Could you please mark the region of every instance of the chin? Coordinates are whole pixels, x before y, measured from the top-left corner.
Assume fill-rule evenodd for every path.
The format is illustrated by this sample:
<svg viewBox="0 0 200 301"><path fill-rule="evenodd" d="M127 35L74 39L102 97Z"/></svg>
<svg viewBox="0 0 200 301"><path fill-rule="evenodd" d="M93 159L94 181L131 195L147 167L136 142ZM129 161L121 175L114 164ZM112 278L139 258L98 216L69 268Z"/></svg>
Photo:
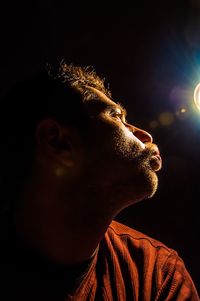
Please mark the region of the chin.
<svg viewBox="0 0 200 301"><path fill-rule="evenodd" d="M150 198L154 195L157 190L158 186L158 179L157 175L154 171L150 171L149 173L148 171L146 183L146 187L145 192L146 190L146 198Z"/></svg>
<svg viewBox="0 0 200 301"><path fill-rule="evenodd" d="M144 197L141 199L150 198L154 195L157 190L158 186L158 178L155 170L147 163L147 164L142 165L138 172L137 176L138 176L137 184L140 190L140 191L137 192Z"/></svg>
<svg viewBox="0 0 200 301"><path fill-rule="evenodd" d="M143 172L138 178L137 176L137 181L132 181L132 183L130 183L125 188L124 186L122 206L124 204L123 208L125 208L129 206L139 202L145 199L150 199L148 198L154 197L153 196L157 190L158 186L158 178L155 172L151 170L146 170L144 174Z"/></svg>

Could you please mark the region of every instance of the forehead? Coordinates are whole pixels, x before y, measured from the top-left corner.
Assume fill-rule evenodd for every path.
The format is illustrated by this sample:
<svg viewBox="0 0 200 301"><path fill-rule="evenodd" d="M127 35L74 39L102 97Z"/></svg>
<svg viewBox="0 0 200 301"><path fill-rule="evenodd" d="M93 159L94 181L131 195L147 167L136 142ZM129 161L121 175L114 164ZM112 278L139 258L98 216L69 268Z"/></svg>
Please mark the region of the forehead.
<svg viewBox="0 0 200 301"><path fill-rule="evenodd" d="M88 86L87 88L94 94L94 98L93 96L92 100L87 101L87 107L92 111L99 111L105 109L109 107L112 107L117 108L124 111L124 110L120 104L115 102L108 97L102 92L93 87Z"/></svg>

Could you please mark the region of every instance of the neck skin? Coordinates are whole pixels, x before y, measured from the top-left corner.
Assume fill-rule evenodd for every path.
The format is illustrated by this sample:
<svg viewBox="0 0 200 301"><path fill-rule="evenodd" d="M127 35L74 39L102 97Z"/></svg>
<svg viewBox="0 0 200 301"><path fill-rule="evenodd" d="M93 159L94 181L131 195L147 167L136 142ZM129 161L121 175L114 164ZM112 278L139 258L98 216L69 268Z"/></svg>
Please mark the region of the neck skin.
<svg viewBox="0 0 200 301"><path fill-rule="evenodd" d="M68 189L65 188L65 194L67 198L62 196L62 193L58 195L59 188L56 181L48 182L48 180L42 183L41 180L33 181L25 189L22 196L20 205L17 210L16 215L16 227L18 235L32 248L36 250L53 262L64 265L74 265L82 262L90 258L96 250L107 228L116 214L113 214L113 209L109 210L107 202L105 208L101 208L97 205L102 203L102 196L93 192L87 192L83 184L71 182Z"/></svg>

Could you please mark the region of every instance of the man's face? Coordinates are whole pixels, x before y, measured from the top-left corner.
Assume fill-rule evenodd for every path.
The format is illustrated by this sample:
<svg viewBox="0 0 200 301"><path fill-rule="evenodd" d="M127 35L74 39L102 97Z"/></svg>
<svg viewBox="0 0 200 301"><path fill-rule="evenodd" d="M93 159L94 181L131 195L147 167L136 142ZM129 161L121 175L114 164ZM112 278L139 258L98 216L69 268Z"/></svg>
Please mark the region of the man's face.
<svg viewBox="0 0 200 301"><path fill-rule="evenodd" d="M88 87L94 94L94 99L85 103L86 107L91 118L91 125L88 136L90 141L87 141L88 149L87 178L88 184L95 188L100 194L104 195L106 199L110 199L112 203L121 209L142 199L152 196L157 188L157 177L156 173L161 167L161 161L158 149L155 144L152 144L152 138L150 134L127 123L124 109L110 99L105 94L94 88Z"/></svg>

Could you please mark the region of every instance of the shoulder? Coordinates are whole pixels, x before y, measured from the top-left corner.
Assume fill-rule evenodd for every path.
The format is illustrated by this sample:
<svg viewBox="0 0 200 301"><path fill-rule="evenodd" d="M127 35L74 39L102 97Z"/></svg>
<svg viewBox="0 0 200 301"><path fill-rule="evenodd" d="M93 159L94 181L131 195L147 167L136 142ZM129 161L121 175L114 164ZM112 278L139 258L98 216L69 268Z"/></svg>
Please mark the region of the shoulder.
<svg viewBox="0 0 200 301"><path fill-rule="evenodd" d="M126 261L130 264L136 265L138 269L146 274L147 270L157 274L158 278L162 277L165 273L167 269L170 274L170 270L178 263L176 262L180 260L178 253L173 249L167 246L163 243L155 239L148 236L143 233L129 227L116 221L112 221L108 228L106 236L106 240L109 241L113 248L113 250L117 255L118 259L123 258L122 261Z"/></svg>
<svg viewBox="0 0 200 301"><path fill-rule="evenodd" d="M128 247L128 246L131 247L132 246L139 249L144 248L144 252L147 249L158 251L161 249L167 254L174 253L175 251L158 240L155 239L148 236L143 233L131 228L130 227L113 220L111 224L109 226L107 232L109 237L117 242L117 241L122 243L123 244Z"/></svg>
<svg viewBox="0 0 200 301"><path fill-rule="evenodd" d="M125 262L130 265L136 266L140 272L145 273L150 271L157 274L165 270L166 266L167 265L177 259L178 255L176 251L168 247L163 243L144 234L125 225L115 221L113 221L109 226L105 235L105 240L108 247L108 251L115 253L118 260L120 262L123 264Z"/></svg>
<svg viewBox="0 0 200 301"><path fill-rule="evenodd" d="M150 282L153 290L156 290L157 297L161 298L158 300L164 300L164 296L171 296L178 292L180 296L184 296L183 301L188 295L189 300L199 300L194 284L187 270L183 261L175 250L166 246L165 244L144 234L116 221L112 221L108 228L104 239L107 241L108 249L113 253L116 260L122 268L123 264L129 267L128 269L132 274L132 270L136 272L132 280L138 277L138 284L140 279L143 279L143 288L148 287Z"/></svg>

